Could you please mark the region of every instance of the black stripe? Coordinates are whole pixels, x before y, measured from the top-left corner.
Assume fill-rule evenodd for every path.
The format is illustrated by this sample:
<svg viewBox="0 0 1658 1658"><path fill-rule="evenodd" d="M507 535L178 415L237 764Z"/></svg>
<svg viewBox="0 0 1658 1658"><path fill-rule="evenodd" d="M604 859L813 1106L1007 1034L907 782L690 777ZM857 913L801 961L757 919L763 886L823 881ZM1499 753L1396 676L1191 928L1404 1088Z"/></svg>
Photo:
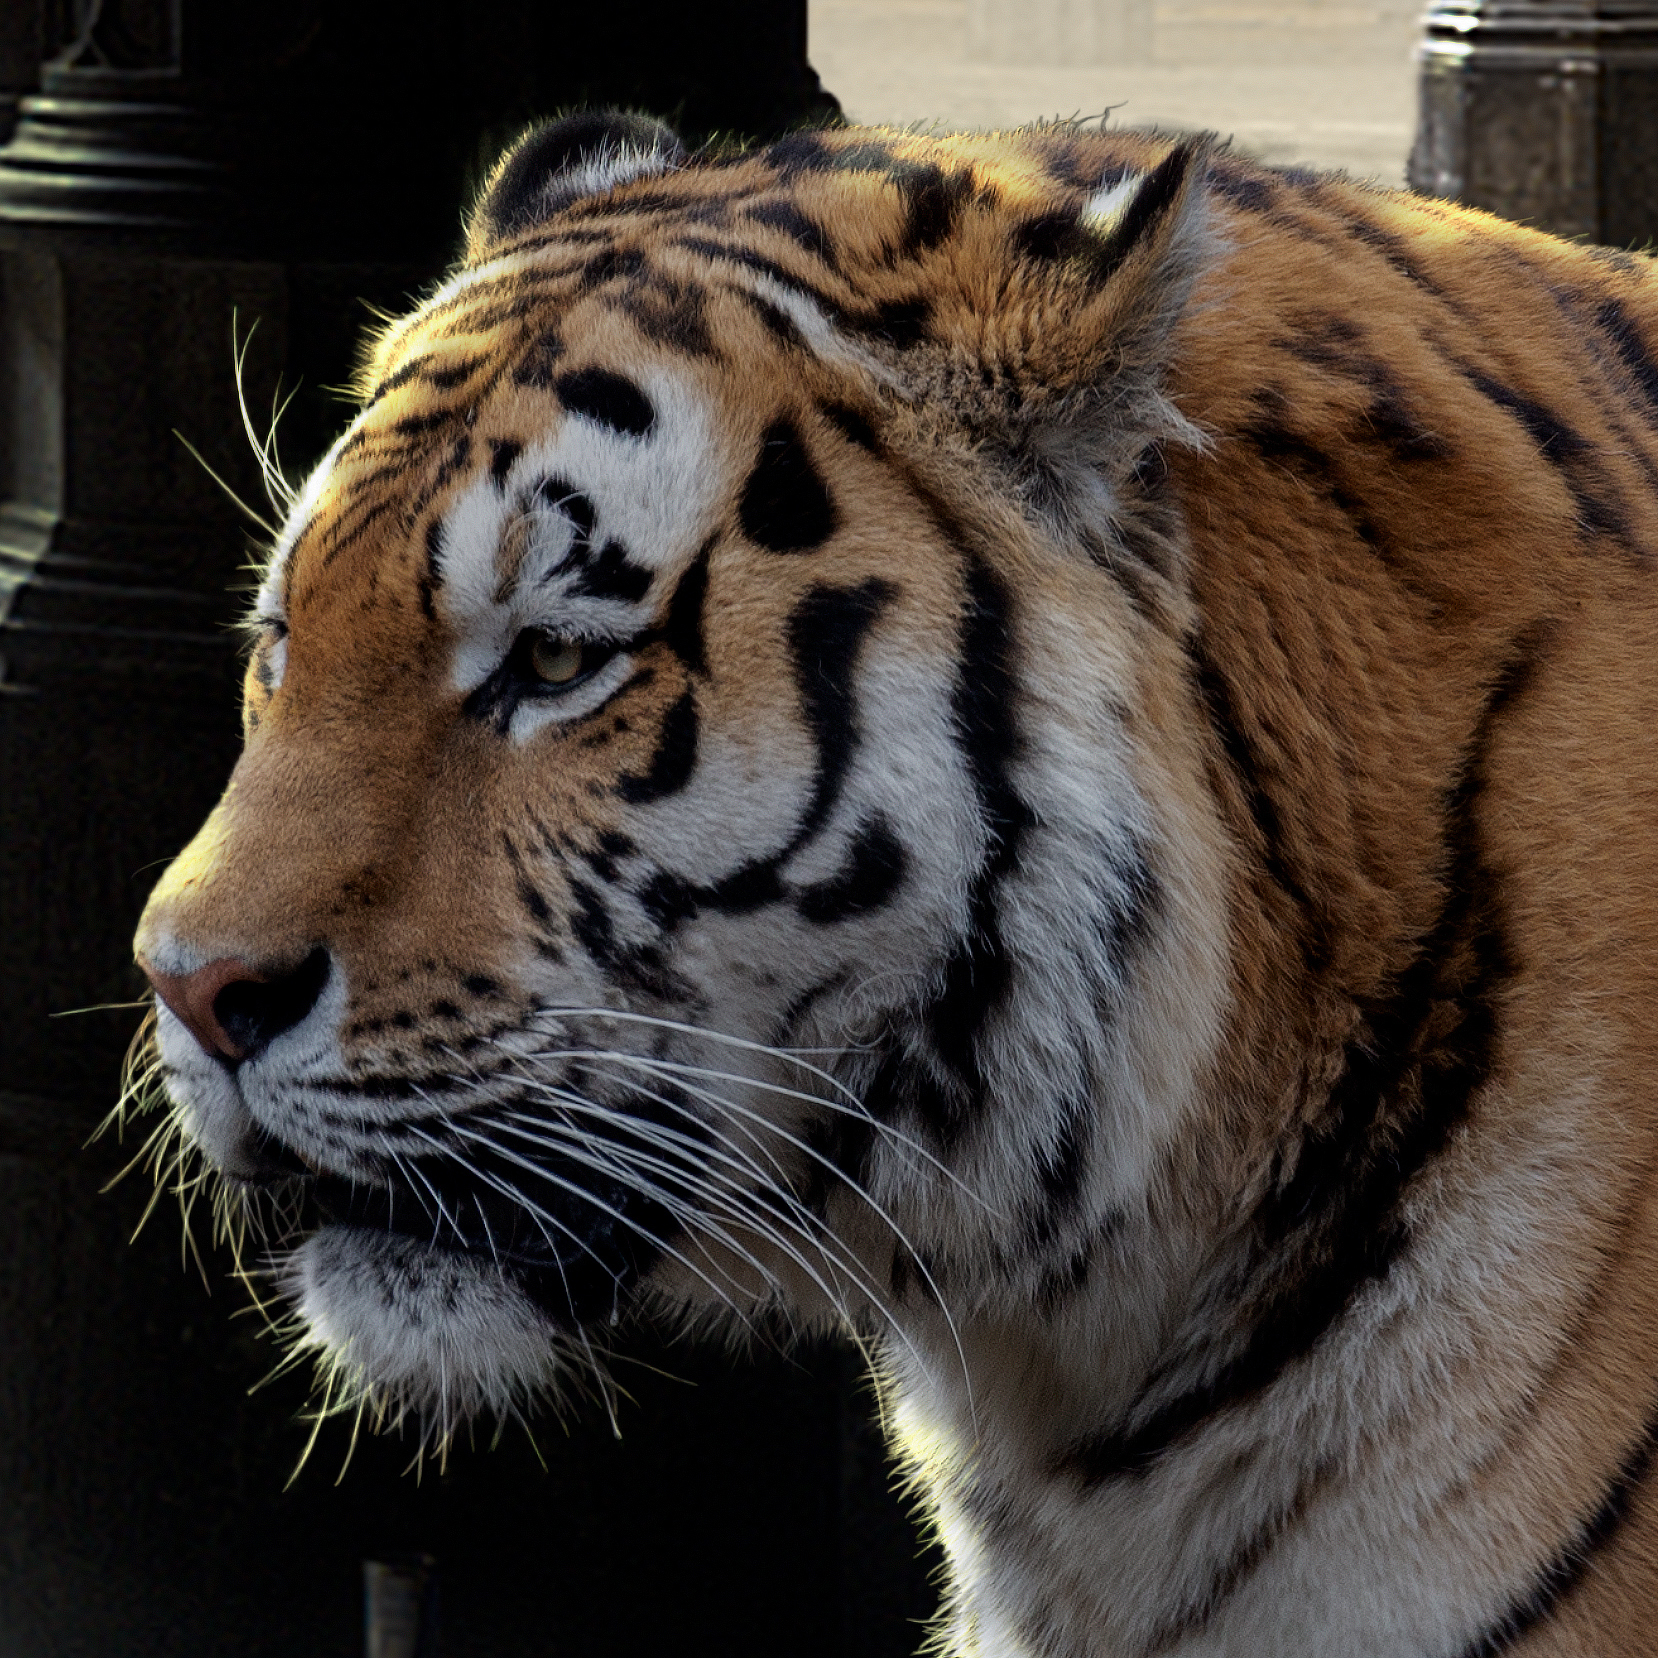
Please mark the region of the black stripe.
<svg viewBox="0 0 1658 1658"><path fill-rule="evenodd" d="M1393 459L1403 463L1451 459L1457 451L1443 435L1428 430L1417 415L1404 388L1381 361L1363 349L1363 331L1345 318L1327 315L1302 324L1298 332L1277 342L1289 354L1352 382L1370 392L1370 401L1361 419L1346 434L1356 442L1380 442L1387 447Z"/></svg>
<svg viewBox="0 0 1658 1658"><path fill-rule="evenodd" d="M557 211L568 220L595 219L610 221L684 211L693 204L684 195L668 189L640 190L622 197L608 196L579 198L568 205L559 207Z"/></svg>
<svg viewBox="0 0 1658 1658"><path fill-rule="evenodd" d="M446 408L421 414L413 414L401 417L388 430L400 437L421 436L451 425L461 418L461 410Z"/></svg>
<svg viewBox="0 0 1658 1658"><path fill-rule="evenodd" d="M660 638L679 659L688 673L699 673L706 670L703 615L708 583L709 563L715 538L711 538L703 546L676 586L661 627L653 637Z"/></svg>
<svg viewBox="0 0 1658 1658"><path fill-rule="evenodd" d="M797 204L785 198L755 203L744 216L751 221L781 231L809 253L833 269L837 263L832 240L824 226L801 210Z"/></svg>
<svg viewBox="0 0 1658 1658"><path fill-rule="evenodd" d="M1015 250L1025 257L1047 262L1075 258L1095 248L1097 244L1080 222L1080 207L1068 206L1048 211L1017 223L1010 233Z"/></svg>
<svg viewBox="0 0 1658 1658"><path fill-rule="evenodd" d="M544 927L551 919L552 911L546 899L531 879L517 845L509 835L502 833L502 843L514 873L515 887L520 901L536 923Z"/></svg>
<svg viewBox="0 0 1658 1658"><path fill-rule="evenodd" d="M515 440L505 439L491 440L491 455L490 472L493 483L499 488L504 487L507 476L516 460L523 451L523 444Z"/></svg>
<svg viewBox="0 0 1658 1658"><path fill-rule="evenodd" d="M518 896L533 920L544 926L551 918L551 910L544 896L522 872L516 882Z"/></svg>
<svg viewBox="0 0 1658 1658"><path fill-rule="evenodd" d="M422 612L428 620L436 622L435 593L443 583L442 566L444 527L442 518L434 518L428 523L425 535L425 552L424 567L419 582L419 601Z"/></svg>
<svg viewBox="0 0 1658 1658"><path fill-rule="evenodd" d="M1103 170L1113 176L1102 179L1098 159L1081 145L1056 134L1046 142L1038 159L1045 173L1057 183L1081 191L1091 191L1096 185L1117 182L1124 170L1114 167Z"/></svg>
<svg viewBox="0 0 1658 1658"><path fill-rule="evenodd" d="M470 434L464 431L453 440L447 453L428 479L424 481L405 505L405 521L412 525L425 513L431 502L446 489L452 480L467 464L471 456L472 440Z"/></svg>
<svg viewBox="0 0 1658 1658"><path fill-rule="evenodd" d="M946 1145L964 1128L967 1113L980 1107L985 1093L977 1046L988 1022L1005 1000L1012 982L1012 964L1002 938L998 910L1001 884L1017 865L1025 835L1035 819L1013 785L1009 771L1021 748L1014 715L1017 686L1011 634L1012 600L1000 577L976 554L967 554L964 567L966 609L959 647L960 659L952 703L956 732L977 797L985 844L983 858L970 884L966 932L944 965L941 990L926 1010L925 1022L935 1050L958 1084L958 1092L938 1091L932 1105L944 1115L928 1124Z"/></svg>
<svg viewBox="0 0 1658 1658"><path fill-rule="evenodd" d="M850 1113L835 1112L816 1115L805 1128L805 1138L814 1155L808 1163L799 1200L813 1215L823 1216L837 1178L855 1192L867 1189L876 1131L873 1122ZM845 975L837 975L806 993L807 1002L837 985Z"/></svg>
<svg viewBox="0 0 1658 1658"><path fill-rule="evenodd" d="M907 349L923 341L931 315L931 299L923 294L887 301L866 312L848 313L822 290L778 262L745 248L728 246L702 237L680 237L675 245L710 259L732 263L770 277L814 303L827 319L899 349Z"/></svg>
<svg viewBox="0 0 1658 1658"><path fill-rule="evenodd" d="M1056 1236L1059 1222L1075 1211L1092 1158L1094 1105L1091 1099L1083 1095L1059 1102L1059 1132L1053 1144L1040 1150L1034 1162L1040 1200L1025 1207L1026 1246L1033 1252L1047 1251Z"/></svg>
<svg viewBox="0 0 1658 1658"><path fill-rule="evenodd" d="M891 146L884 141L873 139L864 139L827 148L817 165L820 169L838 172L863 171L889 174L896 164Z"/></svg>
<svg viewBox="0 0 1658 1658"><path fill-rule="evenodd" d="M582 270L580 284L582 291L588 291L615 281L635 278L644 273L647 263L645 254L641 250L610 247L591 258Z"/></svg>
<svg viewBox="0 0 1658 1658"><path fill-rule="evenodd" d="M1658 426L1658 367L1646 360L1639 334L1616 300L1603 303L1603 296L1564 289L1551 281L1546 287L1568 332L1584 331L1593 361L1594 381L1584 376L1580 380L1599 408L1608 428L1599 445L1603 455L1632 459L1641 470L1647 492L1658 496L1658 463L1650 437L1632 431L1622 411L1603 395L1607 382L1619 380L1618 366L1606 349L1611 345L1625 373L1636 382L1619 401L1646 427ZM1648 560L1644 553L1636 553L1643 565Z"/></svg>
<svg viewBox="0 0 1658 1658"><path fill-rule="evenodd" d="M533 280L520 276L518 280L526 289L480 304L480 290L471 290L430 308L421 314L427 331L439 339L459 339L488 334L505 325L521 322L539 307L547 292L560 285L557 278L570 276L570 271L539 271ZM433 328L434 320L444 317L448 319L441 327Z"/></svg>
<svg viewBox="0 0 1658 1658"><path fill-rule="evenodd" d="M1156 1408L1144 1420L1080 1440L1059 1458L1056 1467L1090 1485L1115 1476L1144 1474L1182 1437L1216 1414L1257 1394L1315 1345L1364 1288L1383 1277L1410 1240L1401 1215L1402 1197L1419 1171L1440 1154L1491 1073L1497 1049L1497 998L1515 970L1505 937L1498 876L1485 861L1478 820L1491 743L1501 718L1535 674L1548 631L1541 626L1526 633L1496 677L1445 805L1446 898L1435 925L1386 1000L1363 1004L1364 1026L1345 1046L1342 1070L1320 1121L1301 1143L1283 1153L1284 1173L1254 1217L1257 1263L1253 1280L1254 1322L1242 1351L1222 1363L1209 1380Z"/></svg>
<svg viewBox="0 0 1658 1658"><path fill-rule="evenodd" d="M762 435L759 454L742 490L738 517L745 535L758 546L777 553L802 553L820 547L836 530L838 519L834 501L793 421L783 417L772 422Z"/></svg>
<svg viewBox="0 0 1658 1658"><path fill-rule="evenodd" d="M766 276L810 300L828 317L834 318L840 309L827 294L779 262L741 246L732 246L703 237L684 236L676 239L674 245L714 261L734 264Z"/></svg>
<svg viewBox="0 0 1658 1658"><path fill-rule="evenodd" d="M1270 215L1276 208L1276 188L1271 175L1263 176L1250 172L1231 158L1215 158L1210 160L1206 172L1206 182L1215 193L1243 211Z"/></svg>
<svg viewBox="0 0 1658 1658"><path fill-rule="evenodd" d="M1596 323L1611 341L1619 357L1639 387L1649 421L1658 416L1658 369L1635 321L1616 297L1605 299L1596 310Z"/></svg>
<svg viewBox="0 0 1658 1658"><path fill-rule="evenodd" d="M846 983L849 973L846 968L837 968L833 972L809 985L792 998L774 1025L769 1045L780 1047L789 1045L805 1017L823 997ZM835 1120L844 1121L843 1117L836 1113Z"/></svg>
<svg viewBox="0 0 1658 1658"><path fill-rule="evenodd" d="M834 152L825 135L814 131L802 131L787 135L766 149L762 158L773 167L786 179L803 172L824 170L829 165Z"/></svg>
<svg viewBox="0 0 1658 1658"><path fill-rule="evenodd" d="M567 479L557 476L545 476L535 484L533 493L536 502L548 510L562 514L573 525L572 551L579 551L589 545L596 522L596 511L590 498Z"/></svg>
<svg viewBox="0 0 1658 1658"><path fill-rule="evenodd" d="M1252 446L1261 457L1298 476L1312 490L1327 499L1345 518L1351 531L1384 564L1392 580L1422 605L1431 620L1444 610L1445 592L1433 589L1431 576L1396 549L1362 503L1347 491L1333 457L1291 428L1292 410L1288 396L1271 385L1252 393L1251 401L1261 412L1261 419L1237 432L1238 439ZM1362 461L1359 470L1361 477L1375 469Z"/></svg>
<svg viewBox="0 0 1658 1658"><path fill-rule="evenodd" d="M747 863L713 883L697 886L676 875L657 871L635 893L644 911L665 932L707 907L726 913L744 913L785 900L781 868L825 823L839 800L849 763L860 738L852 679L859 651L871 625L897 592L890 584L873 578L853 588L812 587L796 607L788 622L788 639L805 722L811 732L817 756L811 796L786 844L771 856Z"/></svg>
<svg viewBox="0 0 1658 1658"><path fill-rule="evenodd" d="M971 168L963 167L946 172L936 164L925 164L897 181L905 201L906 215L901 241L902 252L910 258L941 244L953 233L962 212L973 198L973 176Z"/></svg>
<svg viewBox="0 0 1658 1658"><path fill-rule="evenodd" d="M600 895L582 880L571 877L568 884L573 903L570 926L577 940L597 966L606 967L614 965L617 957L617 946L612 918Z"/></svg>
<svg viewBox="0 0 1658 1658"><path fill-rule="evenodd" d="M1225 1603L1269 1556L1281 1537L1300 1520L1316 1494L1328 1481L1331 1470L1327 1464L1303 1481L1288 1502L1268 1515L1238 1541L1229 1555L1213 1573L1205 1588L1188 1599L1185 1606L1159 1623L1141 1649L1150 1658L1171 1651L1205 1628Z"/></svg>
<svg viewBox="0 0 1658 1658"><path fill-rule="evenodd" d="M1605 533L1625 540L1628 535L1628 522L1620 503L1596 493L1590 484L1606 484L1603 478L1594 477L1594 447L1558 415L1483 372L1465 365L1459 365L1464 376L1484 397L1515 419L1530 435L1568 489L1576 505L1580 523L1592 533Z"/></svg>
<svg viewBox="0 0 1658 1658"><path fill-rule="evenodd" d="M1113 976L1120 986L1126 979L1130 960L1152 933L1153 925L1163 908L1164 888L1151 867L1142 844L1136 839L1126 853L1119 853L1109 858L1110 884L1095 889L1090 881L1090 896L1095 899L1092 922Z"/></svg>
<svg viewBox="0 0 1658 1658"><path fill-rule="evenodd" d="M468 463L471 455L472 441L470 434L463 432L453 442L449 452L439 466L432 482L431 489L434 494L443 489Z"/></svg>
<svg viewBox="0 0 1658 1658"><path fill-rule="evenodd" d="M793 854L821 827L839 798L850 761L859 737L852 679L858 655L870 627L896 595L896 587L875 577L853 587L813 586L788 617L787 636L804 717L816 747L817 764L812 797L781 859Z"/></svg>
<svg viewBox="0 0 1658 1658"><path fill-rule="evenodd" d="M665 715L648 772L642 775L624 775L616 785L616 794L631 805L658 801L682 790L688 783L695 768L698 745L698 717L694 691L688 687Z"/></svg>
<svg viewBox="0 0 1658 1658"><path fill-rule="evenodd" d="M699 906L693 888L681 877L659 869L644 879L634 893L647 918L662 932L669 932L698 913Z"/></svg>
<svg viewBox="0 0 1658 1658"><path fill-rule="evenodd" d="M1316 904L1288 860L1285 848L1286 836L1273 793L1267 785L1268 771L1244 730L1228 679L1199 643L1194 641L1188 649L1200 698L1257 831L1261 865L1271 882L1291 900L1299 918L1295 931L1306 971L1316 979L1328 971L1334 952L1330 919L1322 906Z"/></svg>
<svg viewBox="0 0 1658 1658"><path fill-rule="evenodd" d="M886 819L878 815L860 828L849 847L847 865L832 877L802 890L797 900L797 909L805 920L827 925L878 908L889 902L902 883L906 865L905 850Z"/></svg>
<svg viewBox="0 0 1658 1658"><path fill-rule="evenodd" d="M1448 304L1459 314L1465 314L1462 306L1449 298L1444 291L1413 259L1403 238L1359 216L1342 217L1343 227L1349 237L1377 253L1390 268L1420 290Z"/></svg>
<svg viewBox="0 0 1658 1658"><path fill-rule="evenodd" d="M641 437L649 433L655 423L655 411L646 395L630 378L599 367L591 367L561 375L556 381L554 389L567 410L627 436Z"/></svg>
<svg viewBox="0 0 1658 1658"><path fill-rule="evenodd" d="M569 592L627 603L638 603L648 592L654 578L652 570L631 561L625 548L617 541L606 542L596 555L579 560L577 577L570 585Z"/></svg>
<svg viewBox="0 0 1658 1658"><path fill-rule="evenodd" d="M868 418L861 412L847 405L839 403L824 403L819 405L820 413L835 426L848 441L871 453L879 453L880 445L875 431Z"/></svg>
<svg viewBox="0 0 1658 1658"><path fill-rule="evenodd" d="M652 341L697 357L715 357L718 353L706 319L706 292L700 287L671 278L659 277L630 290L618 299L617 304Z"/></svg>
<svg viewBox="0 0 1658 1658"><path fill-rule="evenodd" d="M488 361L484 357L474 357L441 369L435 369L425 376L428 383L441 390L448 391L463 383Z"/></svg>
<svg viewBox="0 0 1658 1658"><path fill-rule="evenodd" d="M561 337L553 330L546 330L535 338L514 367L514 379L517 384L548 390L554 386L565 350Z"/></svg>
<svg viewBox="0 0 1658 1658"><path fill-rule="evenodd" d="M416 380L447 392L462 383L487 363L487 358L480 356L465 358L441 368L433 368L434 357L427 352L406 363L374 388L364 407L370 406L395 389Z"/></svg>
<svg viewBox="0 0 1658 1658"><path fill-rule="evenodd" d="M926 295L918 294L911 297L884 302L869 313L840 313L839 320L847 330L860 333L900 350L912 349L926 339L932 311L932 299Z"/></svg>
<svg viewBox="0 0 1658 1658"><path fill-rule="evenodd" d="M765 328L785 349L804 350L808 349L806 340L793 318L769 299L744 287L730 284L722 284L725 290L750 308Z"/></svg>
<svg viewBox="0 0 1658 1658"><path fill-rule="evenodd" d="M341 511L340 515L324 525L320 532L321 545L325 548L321 567L326 570L339 555L357 543L377 521L391 513L401 511L404 503L395 496L383 496L377 500L366 500L364 492L374 487L370 479L354 479L353 484L354 499ZM296 549L312 531L313 519L293 541Z"/></svg>
<svg viewBox="0 0 1658 1658"><path fill-rule="evenodd" d="M614 239L615 231L609 228L583 227L573 223L562 217L556 228L513 238L509 252L522 254L553 246L588 247L609 243ZM521 268L510 275L512 282L544 291L559 279L582 274L585 264L526 270ZM465 302L467 296L464 292L445 302L441 309L448 309Z"/></svg>
<svg viewBox="0 0 1658 1658"><path fill-rule="evenodd" d="M1496 1658L1512 1649L1525 1635L1551 1617L1586 1575L1596 1556L1612 1542L1628 1518L1634 1498L1650 1472L1658 1445L1658 1413L1653 1414L1610 1482L1597 1508L1574 1528L1571 1538L1539 1571L1528 1589L1489 1627L1460 1653L1458 1658Z"/></svg>
<svg viewBox="0 0 1658 1658"><path fill-rule="evenodd" d="M411 360L376 385L363 406L370 407L390 392L420 377L432 359L431 354L423 354Z"/></svg>
<svg viewBox="0 0 1658 1658"><path fill-rule="evenodd" d="M744 865L709 886L695 888L696 902L726 914L744 914L782 902L784 892L779 872L780 859L773 858Z"/></svg>

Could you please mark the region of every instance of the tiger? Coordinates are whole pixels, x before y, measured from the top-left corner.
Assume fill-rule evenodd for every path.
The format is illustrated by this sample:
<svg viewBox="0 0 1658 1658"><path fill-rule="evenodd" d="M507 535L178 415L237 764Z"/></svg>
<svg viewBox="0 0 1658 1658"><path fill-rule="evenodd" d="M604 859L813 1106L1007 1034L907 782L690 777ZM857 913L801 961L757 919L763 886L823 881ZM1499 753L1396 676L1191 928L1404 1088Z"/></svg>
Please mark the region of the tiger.
<svg viewBox="0 0 1658 1658"><path fill-rule="evenodd" d="M433 1434L591 1389L620 1328L853 1335L871 1358L893 1452L949 1559L936 1642L955 1658L1602 1658L1658 1651L1658 743L1658 276L1651 261L1333 175L1260 166L1210 138L1060 124L989 135L846 127L692 150L652 117L592 110L531 128L482 185L454 272L367 346L356 415L288 505L252 610L242 753L219 804L149 897L134 948L157 999L152 1071L178 1144L235 1203L281 1209L270 1269L299 1333L341 1391Z"/></svg>

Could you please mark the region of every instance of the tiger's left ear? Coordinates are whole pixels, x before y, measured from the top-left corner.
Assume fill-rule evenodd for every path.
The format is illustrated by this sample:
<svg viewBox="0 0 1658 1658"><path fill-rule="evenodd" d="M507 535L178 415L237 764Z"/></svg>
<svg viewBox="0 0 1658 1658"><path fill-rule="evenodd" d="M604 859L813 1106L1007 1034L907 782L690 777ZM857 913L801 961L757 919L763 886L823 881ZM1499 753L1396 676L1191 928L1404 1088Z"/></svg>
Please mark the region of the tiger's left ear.
<svg viewBox="0 0 1658 1658"><path fill-rule="evenodd" d="M1215 253L1203 181L1212 140L1200 137L1181 142L1151 169L1107 177L1081 205L1028 214L1003 202L971 228L966 222L949 274L935 283L924 335L952 365L949 388L927 386L939 364L935 352L894 353L898 378L922 404L938 398L962 412L974 440L1010 467L1021 495L1068 528L1108 518L1149 445L1161 441L1202 442L1164 391L1177 327L1196 281Z"/></svg>
<svg viewBox="0 0 1658 1658"><path fill-rule="evenodd" d="M659 174L683 164L687 153L676 134L652 117L613 110L586 111L530 128L495 164L468 221L465 263L480 263L499 243L528 231L555 212L577 200L602 193L637 178Z"/></svg>

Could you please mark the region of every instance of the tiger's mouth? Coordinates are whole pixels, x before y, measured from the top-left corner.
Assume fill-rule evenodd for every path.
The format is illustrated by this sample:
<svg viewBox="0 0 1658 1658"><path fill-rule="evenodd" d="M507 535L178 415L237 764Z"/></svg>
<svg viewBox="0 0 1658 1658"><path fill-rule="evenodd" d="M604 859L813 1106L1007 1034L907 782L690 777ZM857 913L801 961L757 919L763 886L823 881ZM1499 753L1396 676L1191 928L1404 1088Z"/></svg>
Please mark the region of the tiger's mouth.
<svg viewBox="0 0 1658 1658"><path fill-rule="evenodd" d="M262 1131L257 1150L259 1173L236 1183L248 1192L281 1195L288 1245L333 1229L404 1239L433 1255L463 1257L510 1278L556 1326L571 1331L608 1316L672 1246L677 1223L663 1200L638 1186L562 1157L483 1159L475 1152L463 1161L440 1154L384 1162L370 1178L357 1179L317 1169L275 1138Z"/></svg>

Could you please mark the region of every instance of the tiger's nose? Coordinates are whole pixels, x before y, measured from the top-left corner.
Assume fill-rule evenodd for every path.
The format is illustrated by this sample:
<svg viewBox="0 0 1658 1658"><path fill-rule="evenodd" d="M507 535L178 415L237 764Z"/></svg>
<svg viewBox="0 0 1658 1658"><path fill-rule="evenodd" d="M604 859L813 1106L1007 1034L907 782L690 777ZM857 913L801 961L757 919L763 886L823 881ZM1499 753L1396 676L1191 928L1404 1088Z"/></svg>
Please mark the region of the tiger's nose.
<svg viewBox="0 0 1658 1658"><path fill-rule="evenodd" d="M257 1054L279 1035L301 1022L316 1004L331 971L328 952L319 946L291 970L258 969L236 958L220 958L191 973L175 975L158 971L140 956L138 964L163 1002L183 1024L207 1054L234 1065Z"/></svg>

